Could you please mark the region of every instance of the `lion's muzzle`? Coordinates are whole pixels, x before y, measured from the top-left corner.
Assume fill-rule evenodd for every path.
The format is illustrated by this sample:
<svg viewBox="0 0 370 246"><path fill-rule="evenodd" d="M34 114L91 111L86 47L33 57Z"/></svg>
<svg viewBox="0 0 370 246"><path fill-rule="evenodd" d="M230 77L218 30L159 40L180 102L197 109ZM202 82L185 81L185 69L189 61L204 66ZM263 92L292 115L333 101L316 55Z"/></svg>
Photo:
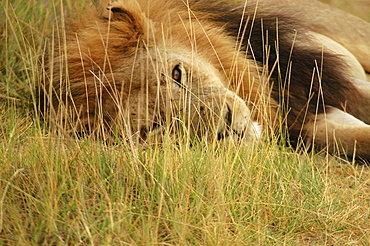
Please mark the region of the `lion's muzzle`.
<svg viewBox="0 0 370 246"><path fill-rule="evenodd" d="M221 140L230 138L237 139L244 139L247 141L252 141L260 137L260 129L257 123L252 122L251 112L243 100L234 93L224 87L218 86L210 86L203 88L199 93L187 93L187 95L181 97L180 99L172 100L173 104L175 119L179 122L184 123L189 130L190 130L191 136L204 137L208 140L215 139Z"/></svg>

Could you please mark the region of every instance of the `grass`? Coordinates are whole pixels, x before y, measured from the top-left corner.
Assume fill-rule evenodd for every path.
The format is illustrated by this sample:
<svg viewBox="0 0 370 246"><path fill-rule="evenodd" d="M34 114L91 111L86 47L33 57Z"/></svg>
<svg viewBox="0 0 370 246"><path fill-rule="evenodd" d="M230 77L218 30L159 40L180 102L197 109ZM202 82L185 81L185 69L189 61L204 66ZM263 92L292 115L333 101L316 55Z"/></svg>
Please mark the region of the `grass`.
<svg viewBox="0 0 370 246"><path fill-rule="evenodd" d="M18 0L0 2L0 53L0 245L247 245L251 244L270 245L370 245L370 174L368 167L338 160L325 154L299 153L274 142L264 142L253 145L235 145L228 143L208 144L201 142L192 147L174 143L169 138L160 146L129 146L124 142L113 145L87 139L77 139L49 134L34 112L34 86L40 80L41 68L40 56L44 51L44 38L50 30L50 23L60 15L60 4L40 1L30 1L28 5ZM64 1L65 11L70 12L83 2Z"/></svg>
<svg viewBox="0 0 370 246"><path fill-rule="evenodd" d="M322 0L322 2L324 2L341 9L352 14L356 15L361 18L367 21L370 21L370 1L368 0Z"/></svg>

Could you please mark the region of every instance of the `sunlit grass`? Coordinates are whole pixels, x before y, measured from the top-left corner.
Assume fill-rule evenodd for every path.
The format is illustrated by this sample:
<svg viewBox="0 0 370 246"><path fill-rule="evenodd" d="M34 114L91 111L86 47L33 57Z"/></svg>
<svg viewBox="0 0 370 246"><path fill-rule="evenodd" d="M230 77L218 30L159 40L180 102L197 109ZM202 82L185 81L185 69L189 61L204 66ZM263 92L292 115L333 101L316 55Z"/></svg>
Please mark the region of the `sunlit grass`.
<svg viewBox="0 0 370 246"><path fill-rule="evenodd" d="M298 154L275 145L245 146L230 146L222 144L217 148L205 148L201 143L191 148L168 143L160 147L141 147L130 149L124 145L108 146L104 144L87 140L76 140L53 137L40 137L36 129L21 117L9 123L12 129L4 134L0 151L4 158L1 162L1 241L16 245L51 244L96 244L117 245L126 243L149 244L169 243L174 244L226 245L254 243L271 244L309 242L341 244L353 240L359 243L368 243L369 197L370 178L366 167L358 167L345 163L339 164L335 160Z"/></svg>
<svg viewBox="0 0 370 246"><path fill-rule="evenodd" d="M200 142L191 146L177 143L168 136L163 144L135 146L122 142L112 145L99 141L62 136L48 132L33 112L35 104L34 87L42 77L42 58L46 37L50 31L51 22L61 17L59 3L39 2L6 1L0 3L1 49L0 74L0 245L219 245L277 244L300 245L365 245L370 243L370 175L367 166L360 166L345 162L339 162L333 157L311 153L299 153L274 142L265 141L249 145L235 145L227 142L213 143ZM83 3L66 2L65 9L70 11Z"/></svg>

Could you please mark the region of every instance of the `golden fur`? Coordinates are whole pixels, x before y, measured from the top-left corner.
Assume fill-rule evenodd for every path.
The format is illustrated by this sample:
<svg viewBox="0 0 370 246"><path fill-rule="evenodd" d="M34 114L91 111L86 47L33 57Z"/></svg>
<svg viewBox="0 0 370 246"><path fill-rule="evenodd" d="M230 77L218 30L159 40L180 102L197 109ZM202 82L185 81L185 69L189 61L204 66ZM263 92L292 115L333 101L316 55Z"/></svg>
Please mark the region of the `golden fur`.
<svg viewBox="0 0 370 246"><path fill-rule="evenodd" d="M257 122L267 130L275 131L278 124L278 115L287 113L286 119L294 140L304 138L306 143L323 148L327 146L334 153L340 145L346 154L370 158L370 119L367 114L370 103L365 103L360 111L356 108L359 98L370 98L362 93L359 84L366 80L364 69L370 69L369 59L370 45L365 42L370 35L369 30L361 34L365 28L369 29L370 25L347 14L343 16L350 22L359 26L361 38L351 43L351 34L341 34L340 23L336 25L334 18L343 14L315 1L286 0L281 2L270 0L232 3L214 0L193 0L186 2L179 0L127 0L114 2L104 11L86 10L79 20L71 21L64 38L64 32L60 32L51 49L47 69L50 79L43 82L42 111L51 115L50 119L67 129L105 137L115 133L119 136L145 138L153 132L178 131L180 126L185 126L191 136L221 139L230 136L242 137L249 141L259 137ZM321 58L309 54L319 53L330 58L326 64L339 64L337 69L329 69L329 81L338 81L338 90L331 83L323 84L324 90L331 91L326 102L318 104L322 109L316 111L313 105L306 106L313 97L317 102L321 98L318 94L304 97L299 94L311 87L299 82L292 82L290 91L283 92L277 84L280 75L289 72L289 66L276 77L277 65L265 64L267 57L259 59L255 43L266 33L258 29L259 35L255 35L252 29L263 21L268 25L281 20L282 46L284 42L297 49L298 58L303 57L307 48L315 50L307 55L315 61ZM304 75L303 71L314 71L314 67L305 66L301 73L292 74L292 80L297 77L310 79L310 75ZM336 125L338 115L348 120L348 125ZM288 104L282 103L282 93L294 103ZM319 14L327 14L330 9L332 18L322 17L318 19ZM260 45L260 50L267 51L269 46ZM347 138L346 131L351 128L351 139ZM281 49L282 57L291 51ZM291 30L297 31L301 36L295 36ZM354 91L351 98L350 89ZM294 60L292 66L294 72Z"/></svg>

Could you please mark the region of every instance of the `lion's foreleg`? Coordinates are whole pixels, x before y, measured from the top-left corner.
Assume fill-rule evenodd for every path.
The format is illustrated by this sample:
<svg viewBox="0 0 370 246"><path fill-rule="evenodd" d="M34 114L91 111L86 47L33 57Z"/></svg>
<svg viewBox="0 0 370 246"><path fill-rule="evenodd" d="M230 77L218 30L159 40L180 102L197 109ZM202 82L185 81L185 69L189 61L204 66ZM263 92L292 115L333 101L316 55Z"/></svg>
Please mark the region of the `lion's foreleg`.
<svg viewBox="0 0 370 246"><path fill-rule="evenodd" d="M319 114L315 116L315 118L305 125L306 142L317 149L322 149L327 148L330 153L346 154L348 156L354 156L369 160L370 160L370 125L366 124L353 116L343 111L336 108L329 108L325 114Z"/></svg>

